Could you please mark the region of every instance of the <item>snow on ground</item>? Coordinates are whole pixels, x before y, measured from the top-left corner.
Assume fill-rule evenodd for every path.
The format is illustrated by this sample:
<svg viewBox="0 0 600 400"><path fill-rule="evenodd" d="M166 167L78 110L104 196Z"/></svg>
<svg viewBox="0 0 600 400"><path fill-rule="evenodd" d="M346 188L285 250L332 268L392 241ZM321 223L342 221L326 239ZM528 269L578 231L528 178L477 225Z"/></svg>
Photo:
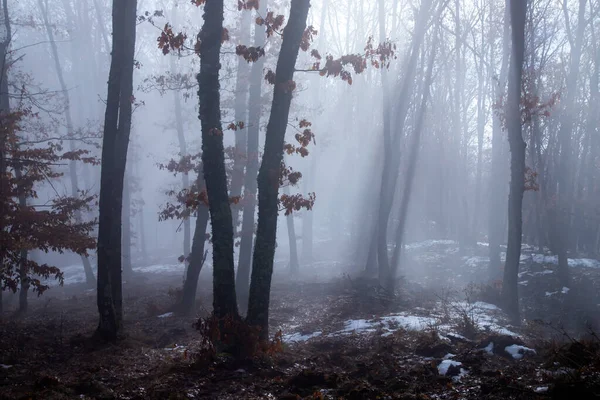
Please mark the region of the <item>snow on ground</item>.
<svg viewBox="0 0 600 400"><path fill-rule="evenodd" d="M524 355L528 353L531 354L536 354L536 351L530 348L521 345L513 344L514 345L507 346L505 347L505 351L513 357L513 359L518 359L516 360L523 358Z"/></svg>
<svg viewBox="0 0 600 400"><path fill-rule="evenodd" d="M471 303L463 302L451 302L446 307L446 311L442 312L442 306L440 302L430 316L414 315L409 312L393 314L379 318L369 319L359 319L347 320L344 324L344 328L326 336L331 337L350 334L361 334L382 332L382 336L387 336L400 329L415 331L425 331L431 329L437 329L443 339L448 336L463 337L454 331L454 324L441 322L448 317L453 321L461 320L466 314L478 329L520 338L519 334L509 329L505 323L506 319L503 313L497 306L482 302ZM283 336L283 340L289 342L303 342L322 335L322 330L309 334L291 333Z"/></svg>
<svg viewBox="0 0 600 400"><path fill-rule="evenodd" d="M425 240L427 241L416 242L404 245L406 250L419 250L429 248L438 245L449 246L458 245L458 242L451 240Z"/></svg>
<svg viewBox="0 0 600 400"><path fill-rule="evenodd" d="M135 267L133 269L134 272L143 273L175 273L179 274L179 273L183 274L185 267L184 263L178 263L176 264L160 264L147 266Z"/></svg>
<svg viewBox="0 0 600 400"><path fill-rule="evenodd" d="M308 340L314 337L320 336L322 334L321 330L316 332L305 335L299 334L301 333L296 333L285 335L282 338L283 342L303 342Z"/></svg>
<svg viewBox="0 0 600 400"><path fill-rule="evenodd" d="M446 376L450 367L460 367L459 372L456 376L453 376L453 380L455 381L459 380L463 376L467 375L468 371L467 370L462 368L462 363L460 362L447 359L444 359L438 366L438 371L440 375L445 376Z"/></svg>

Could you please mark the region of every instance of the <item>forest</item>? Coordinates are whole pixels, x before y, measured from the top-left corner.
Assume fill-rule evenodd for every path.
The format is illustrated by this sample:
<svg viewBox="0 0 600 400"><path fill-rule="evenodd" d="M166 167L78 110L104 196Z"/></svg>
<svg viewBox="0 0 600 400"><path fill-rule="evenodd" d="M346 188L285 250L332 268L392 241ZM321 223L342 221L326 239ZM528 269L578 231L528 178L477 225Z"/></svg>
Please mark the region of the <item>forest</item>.
<svg viewBox="0 0 600 400"><path fill-rule="evenodd" d="M600 399L600 0L1 0L0 28L0 399L411 399Z"/></svg>

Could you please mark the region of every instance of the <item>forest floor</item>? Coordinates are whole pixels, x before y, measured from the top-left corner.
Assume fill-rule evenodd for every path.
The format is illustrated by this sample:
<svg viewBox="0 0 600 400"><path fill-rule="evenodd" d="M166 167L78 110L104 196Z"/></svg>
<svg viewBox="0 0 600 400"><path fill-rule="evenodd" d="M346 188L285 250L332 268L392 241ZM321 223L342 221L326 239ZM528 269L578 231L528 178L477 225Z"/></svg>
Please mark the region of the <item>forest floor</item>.
<svg viewBox="0 0 600 400"><path fill-rule="evenodd" d="M209 315L211 299L207 270L202 272L196 318L183 318L170 313L176 288L181 284L181 268L139 267L135 276L124 283L126 339L114 345L91 340L98 319L94 291L71 279L64 287L54 287L39 298L31 298L30 311L22 317L6 311L0 324L0 399L430 399L523 399L600 398L600 340L595 335L600 307L600 263L587 259L571 259L572 282L567 289L557 282L555 259L524 249L519 285L525 324L511 327L501 310L493 304L497 299L497 288L481 282L487 273L486 250L484 243L463 256L452 242L432 241L409 247L404 264L413 266L400 281L398 295L391 300L372 279L322 273L333 262L325 261L305 267L303 275L292 282L283 278L288 274L282 267L274 278L270 320L271 333L282 331L283 346L280 352L256 357L252 361L236 362L223 353L208 361L202 357L200 333L192 326L199 316Z"/></svg>

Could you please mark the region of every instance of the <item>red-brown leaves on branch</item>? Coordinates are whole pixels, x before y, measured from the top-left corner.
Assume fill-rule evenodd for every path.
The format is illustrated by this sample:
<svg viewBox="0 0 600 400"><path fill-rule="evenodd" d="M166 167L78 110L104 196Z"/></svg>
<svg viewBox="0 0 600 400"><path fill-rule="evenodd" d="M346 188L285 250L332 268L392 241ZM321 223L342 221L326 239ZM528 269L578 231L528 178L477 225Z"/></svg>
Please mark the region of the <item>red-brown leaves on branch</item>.
<svg viewBox="0 0 600 400"><path fill-rule="evenodd" d="M391 60L396 58L395 52L396 50L396 46L393 42L388 41L381 43L375 48L373 45L373 38L369 37L367 44L365 47L365 57L371 60L371 65L377 68L389 68Z"/></svg>
<svg viewBox="0 0 600 400"><path fill-rule="evenodd" d="M276 81L276 76L274 72L273 71L269 69L265 75L265 80L270 84L274 85Z"/></svg>
<svg viewBox="0 0 600 400"><path fill-rule="evenodd" d="M280 167L279 186L285 186L289 185L294 186L298 183L302 176L302 172L294 171L292 167L287 166L283 160Z"/></svg>
<svg viewBox="0 0 600 400"><path fill-rule="evenodd" d="M362 73L367 67L369 61L374 68L389 67L390 60L395 57L395 45L390 42L385 42L374 47L372 43L372 38L369 38L364 54L352 54L342 56L336 59L331 55L325 56L325 65L321 66L322 56L315 50L311 51L311 56L317 60L312 66L310 70L319 71L321 76L328 76L339 77L350 85L353 82L351 70L356 74Z"/></svg>
<svg viewBox="0 0 600 400"><path fill-rule="evenodd" d="M307 210L311 210L314 205L316 198L315 193L310 193L308 198L303 197L301 194L296 194L290 195L282 194L279 199L279 211L285 211L285 216L290 215L294 211L298 211L304 208Z"/></svg>
<svg viewBox="0 0 600 400"><path fill-rule="evenodd" d="M253 9L258 10L259 8L259 0L238 0L238 11L245 10L249 10Z"/></svg>
<svg viewBox="0 0 600 400"><path fill-rule="evenodd" d="M529 125L534 117L550 117L552 111L560 98L560 93L556 92L551 93L549 97L544 101L537 95L533 95L536 93L535 86L536 73L530 70L523 74L521 97L520 101L521 117L521 121L523 125ZM493 104L493 108L500 120L502 126L506 129L505 100L502 96L497 102Z"/></svg>
<svg viewBox="0 0 600 400"><path fill-rule="evenodd" d="M147 21L151 23L152 24L154 24L154 20L152 20L156 17L160 17L158 18L164 17L164 14L162 10L155 10L152 14L148 11L147 11L137 17L138 22L143 22Z"/></svg>
<svg viewBox="0 0 600 400"><path fill-rule="evenodd" d="M539 186L537 182L537 179L538 173L534 171L529 167L525 167L525 185L524 190L527 191L537 191L539 190Z"/></svg>
<svg viewBox="0 0 600 400"><path fill-rule="evenodd" d="M175 176L179 173L188 173L196 169L198 165L200 158L200 154L195 154L193 155L186 155L181 157L179 161L172 159L166 164L158 164L159 169L168 171L174 174Z"/></svg>
<svg viewBox="0 0 600 400"><path fill-rule="evenodd" d="M223 28L221 38L221 44L222 44L227 41L229 41L230 37L229 32L227 28Z"/></svg>
<svg viewBox="0 0 600 400"><path fill-rule="evenodd" d="M198 7L204 4L205 4L206 0L191 0L191 3L196 6Z"/></svg>
<svg viewBox="0 0 600 400"><path fill-rule="evenodd" d="M167 23L162 30L160 35L157 39L158 44L158 48L162 49L163 54L165 55L169 54L172 50L180 50L182 49L187 38L185 34L180 32L176 34L173 31L171 26Z"/></svg>
<svg viewBox="0 0 600 400"><path fill-rule="evenodd" d="M243 121L239 121L235 123L233 122L227 125L227 129L230 130L235 131L240 130L245 128L245 124Z"/></svg>
<svg viewBox="0 0 600 400"><path fill-rule="evenodd" d="M256 62L259 58L265 56L265 52L264 48L259 46L257 47L252 46L248 47L244 45L237 45L236 48L236 54L243 57L248 63L252 62Z"/></svg>
<svg viewBox="0 0 600 400"><path fill-rule="evenodd" d="M294 80L289 80L285 82L281 82L282 88L284 91L289 93L292 92L296 89L296 84Z"/></svg>
<svg viewBox="0 0 600 400"><path fill-rule="evenodd" d="M273 11L269 11L264 19L260 17L256 19L256 23L261 26L265 24L267 28L266 31L267 37L272 36L274 32L279 32L283 25L285 21L285 17L283 15L279 15L275 16Z"/></svg>
<svg viewBox="0 0 600 400"><path fill-rule="evenodd" d="M310 47L311 42L313 41L313 37L317 35L318 31L314 29L312 25L306 28L301 39L300 46L300 47L303 51L307 51Z"/></svg>
<svg viewBox="0 0 600 400"><path fill-rule="evenodd" d="M63 174L55 170L55 166L64 164L70 160L97 162L95 158L86 156L88 151L82 150L60 154L61 146L55 143L47 143L45 147L33 147L22 137L21 124L27 118L35 116L28 110L20 110L0 117L0 125L5 136L5 146L1 151L5 154L6 170L0 177L1 194L0 199L0 261L0 286L16 291L21 278L18 267L22 267L33 290L41 293L49 287L40 281L53 276L62 284L62 275L58 268L29 260L24 266L21 260L21 252L33 250L64 252L69 250L79 254L86 254L88 250L95 248L95 241L90 235L96 223L95 221L79 222L74 218L78 211L89 210L89 205L96 197L81 193L76 197L56 197L47 203L21 206L18 200L19 196L25 195L28 199L37 199L37 188L56 178L60 178ZM23 176L17 179L16 172L18 168Z"/></svg>

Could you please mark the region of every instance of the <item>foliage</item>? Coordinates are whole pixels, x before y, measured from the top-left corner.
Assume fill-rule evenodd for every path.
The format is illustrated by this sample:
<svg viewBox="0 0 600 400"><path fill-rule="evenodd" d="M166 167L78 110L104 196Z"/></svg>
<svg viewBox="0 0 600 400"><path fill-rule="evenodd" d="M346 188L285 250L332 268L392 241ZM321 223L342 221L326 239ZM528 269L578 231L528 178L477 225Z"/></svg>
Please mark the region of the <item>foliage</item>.
<svg viewBox="0 0 600 400"><path fill-rule="evenodd" d="M64 175L55 168L69 161L78 161L97 165L97 160L89 155L88 150L64 151L58 142L45 142L41 145L31 144L42 140L22 141L26 133L21 130L27 120L37 118L36 114L27 109L22 109L0 116L0 129L4 146L0 150L4 156L6 170L0 175L0 260L0 285L15 292L24 277L34 290L41 294L49 287L41 283L40 278L48 278L53 275L62 285L63 277L58 267L23 259L22 253L30 250L53 251L59 252L70 251L83 255L95 247L95 241L90 235L97 221L78 222L74 216L82 210L88 210L95 197L81 192L78 197L63 196L58 194L45 204L32 204L22 205L19 200L27 199L38 200L38 190L45 182L50 185Z"/></svg>

